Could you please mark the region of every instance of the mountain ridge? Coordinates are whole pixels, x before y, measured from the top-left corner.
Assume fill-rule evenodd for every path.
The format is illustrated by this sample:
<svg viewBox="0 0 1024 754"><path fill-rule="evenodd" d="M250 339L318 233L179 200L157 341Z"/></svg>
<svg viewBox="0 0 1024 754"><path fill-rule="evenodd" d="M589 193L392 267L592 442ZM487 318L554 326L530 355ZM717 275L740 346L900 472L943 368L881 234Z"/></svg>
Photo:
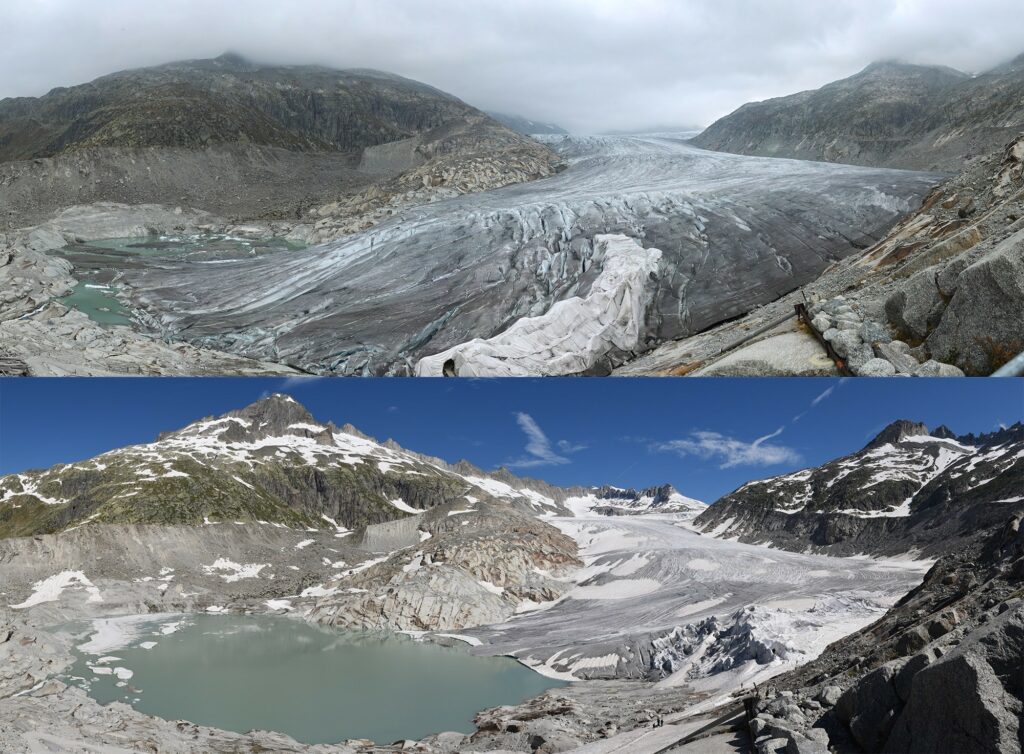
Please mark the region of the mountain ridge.
<svg viewBox="0 0 1024 754"><path fill-rule="evenodd" d="M0 538L53 533L84 524L150 524L203 526L223 522L255 522L318 530L336 527L351 529L400 520L444 504L474 505L480 501L498 501L533 515L570 515L566 499L584 497L596 503L593 487L558 487L542 480L515 476L506 467L486 471L467 461L451 462L407 450L392 440L381 443L352 426L321 422L291 396L277 393L221 415L203 417L176 430L160 433L153 443L116 448L89 459L0 477ZM667 485L646 491L617 490L619 502L628 500L633 512L671 510L688 500Z"/></svg>
<svg viewBox="0 0 1024 754"><path fill-rule="evenodd" d="M69 206L111 201L132 204L190 205L194 208L243 219L300 219L315 211L308 224L329 220L359 227L367 214L385 215L388 201L423 188L458 186L460 191L478 190L550 175L559 161L547 147L506 127L460 99L427 84L383 71L256 63L228 53L217 58L179 61L111 73L82 84L54 88L42 96L0 99L0 198L12 227L38 222Z"/></svg>
<svg viewBox="0 0 1024 754"><path fill-rule="evenodd" d="M919 65L889 60L872 63L854 75L811 90L743 105L714 123L691 141L697 146L718 151L866 165L951 172L961 169L964 158L978 157L1004 145L1024 127L1024 108L1020 107L1024 90L1024 67L1013 61L975 76L945 66Z"/></svg>
<svg viewBox="0 0 1024 754"><path fill-rule="evenodd" d="M1020 423L994 432L955 436L944 426L934 435L922 424L901 420L889 425L861 450L812 468L748 483L719 499L694 521L703 533L799 551L807 549L839 555L901 555L912 551L921 557L942 555L1001 522L1019 506L1023 498L1013 492L1024 487L1024 424Z"/></svg>

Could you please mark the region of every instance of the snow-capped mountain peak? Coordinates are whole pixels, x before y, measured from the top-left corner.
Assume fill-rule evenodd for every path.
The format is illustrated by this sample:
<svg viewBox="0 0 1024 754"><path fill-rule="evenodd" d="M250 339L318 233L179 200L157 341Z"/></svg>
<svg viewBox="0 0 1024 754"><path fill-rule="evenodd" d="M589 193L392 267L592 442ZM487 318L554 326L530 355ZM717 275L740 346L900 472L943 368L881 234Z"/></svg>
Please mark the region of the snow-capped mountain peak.
<svg viewBox="0 0 1024 754"><path fill-rule="evenodd" d="M689 520L703 513L707 507L705 503L683 495L670 485L663 485L642 490L628 489L611 486L593 488L584 494L572 496L564 502L575 516L604 515L639 515L655 513L673 514Z"/></svg>
<svg viewBox="0 0 1024 754"><path fill-rule="evenodd" d="M1020 424L983 435L956 435L945 426L931 433L924 424L902 420L889 425L862 450L816 467L748 483L716 502L696 522L698 528L708 534L801 549L820 548L841 552L897 553L940 546L947 537L967 536L983 522L1000 519L1024 502L1024 428Z"/></svg>

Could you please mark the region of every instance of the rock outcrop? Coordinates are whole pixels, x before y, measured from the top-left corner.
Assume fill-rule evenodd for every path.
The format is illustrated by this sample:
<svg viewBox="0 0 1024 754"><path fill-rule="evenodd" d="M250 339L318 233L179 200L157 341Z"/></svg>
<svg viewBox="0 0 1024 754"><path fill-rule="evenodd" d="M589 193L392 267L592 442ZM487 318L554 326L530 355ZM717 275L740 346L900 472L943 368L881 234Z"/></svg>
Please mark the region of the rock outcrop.
<svg viewBox="0 0 1024 754"><path fill-rule="evenodd" d="M321 599L307 618L325 624L348 628L402 630L458 630L503 622L514 615L520 604L539 604L556 600L573 587L571 582L557 579L583 564L576 557L576 543L553 527L524 514L485 507L476 515L465 515L473 511L450 511L441 519L432 518L420 524L426 538L417 546L405 549L361 573L327 587L337 592Z"/></svg>
<svg viewBox="0 0 1024 754"><path fill-rule="evenodd" d="M750 311L746 317L674 343L668 343L616 371L622 374L671 373L761 375L822 373L811 364L802 367L806 351L823 355L824 349L802 329L784 322L797 303L809 306L817 332L825 337L854 374L876 376L900 375L930 377L992 374L1024 350L1019 324L1024 318L1021 271L1024 257L1024 137L1019 136L1006 145L978 159L929 194L920 208L899 221L881 241L836 263L800 291ZM724 354L722 349L752 330L754 340Z"/></svg>
<svg viewBox="0 0 1024 754"><path fill-rule="evenodd" d="M1021 664L1024 653L1024 607L1020 600L1023 554L1020 512L1002 525L976 530L971 542L940 559L919 586L874 624L830 646L822 656L798 670L775 679L771 687L760 691L751 730L753 734L800 742L810 736L841 751L929 753L939 751L1000 753L1021 751L1021 712L1024 707Z"/></svg>

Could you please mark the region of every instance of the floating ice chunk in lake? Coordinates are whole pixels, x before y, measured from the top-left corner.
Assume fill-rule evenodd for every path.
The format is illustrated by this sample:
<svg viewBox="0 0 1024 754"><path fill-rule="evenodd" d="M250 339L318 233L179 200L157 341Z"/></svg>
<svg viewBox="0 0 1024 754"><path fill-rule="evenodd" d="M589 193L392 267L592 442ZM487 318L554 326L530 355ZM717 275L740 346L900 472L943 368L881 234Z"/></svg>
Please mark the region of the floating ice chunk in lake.
<svg viewBox="0 0 1024 754"><path fill-rule="evenodd" d="M460 641L474 647L479 646L483 643L480 640L474 637L465 635L443 633L445 634L434 634L438 637L448 638Z"/></svg>

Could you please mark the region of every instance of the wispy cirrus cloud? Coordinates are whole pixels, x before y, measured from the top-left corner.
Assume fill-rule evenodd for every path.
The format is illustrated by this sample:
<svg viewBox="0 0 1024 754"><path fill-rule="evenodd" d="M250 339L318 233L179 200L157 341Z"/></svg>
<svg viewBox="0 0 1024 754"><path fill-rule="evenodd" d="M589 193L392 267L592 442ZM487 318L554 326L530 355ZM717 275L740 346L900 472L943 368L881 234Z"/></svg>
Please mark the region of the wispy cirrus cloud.
<svg viewBox="0 0 1024 754"><path fill-rule="evenodd" d="M707 460L720 460L719 468L723 469L744 466L767 466L785 463L795 463L801 460L800 454L794 449L769 442L784 431L784 426L774 432L750 442L741 440L711 431L694 431L686 438L657 443L653 447L656 451L674 453L682 457L693 456Z"/></svg>
<svg viewBox="0 0 1024 754"><path fill-rule="evenodd" d="M327 379L327 377L312 375L299 375L285 378L281 384L280 391L291 390L303 387L307 387L317 382Z"/></svg>
<svg viewBox="0 0 1024 754"><path fill-rule="evenodd" d="M524 449L525 456L505 463L508 468L527 468L567 464L572 462L567 456L585 449L585 445L573 443L565 440L560 440L554 445L531 415L519 411L516 415L516 421L526 436L527 443Z"/></svg>

